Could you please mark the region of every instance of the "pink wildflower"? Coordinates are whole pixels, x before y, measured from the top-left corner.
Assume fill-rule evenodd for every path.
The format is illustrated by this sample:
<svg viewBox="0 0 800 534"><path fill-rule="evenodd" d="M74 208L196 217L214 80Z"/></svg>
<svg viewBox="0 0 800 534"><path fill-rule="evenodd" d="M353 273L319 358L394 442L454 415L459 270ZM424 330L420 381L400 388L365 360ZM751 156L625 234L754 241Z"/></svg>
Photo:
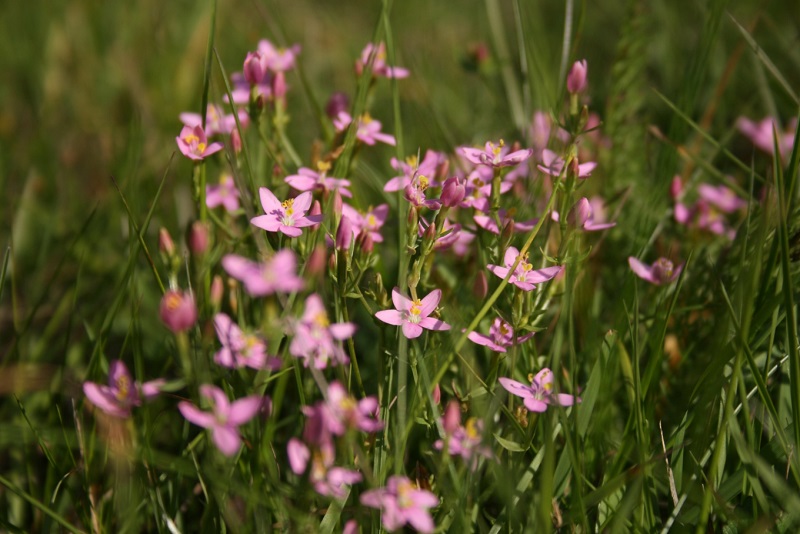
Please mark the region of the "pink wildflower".
<svg viewBox="0 0 800 534"><path fill-rule="evenodd" d="M282 249L276 253L264 263L256 263L241 256L230 254L223 257L221 264L229 275L241 281L249 295L257 297L272 294L277 292L284 293L291 293L304 289L305 281L296 275L296 255L289 249Z"/></svg>
<svg viewBox="0 0 800 534"><path fill-rule="evenodd" d="M231 175L227 174L223 174L220 178L218 185L206 185L206 205L212 209L221 205L229 212L234 212L240 208L239 200L240 194Z"/></svg>
<svg viewBox="0 0 800 534"><path fill-rule="evenodd" d="M193 127L184 126L176 140L181 153L190 159L199 161L210 155L214 154L223 148L222 144L218 142L208 144L207 136L200 124Z"/></svg>
<svg viewBox="0 0 800 534"><path fill-rule="evenodd" d="M509 153L502 139L496 145L492 142L487 142L483 150L477 148L467 147L461 147L458 150L468 161L476 165L484 165L492 167L503 167L517 165L529 159L533 153L533 149L524 149Z"/></svg>
<svg viewBox="0 0 800 534"><path fill-rule="evenodd" d="M532 264L528 263L526 254L520 261L509 280L510 283L525 291L530 291L535 288L535 285L550 280L559 274L564 266L553 266L538 270L533 270ZM519 251L514 247L509 247L506 251L504 257L504 262L505 266L488 265L489 271L501 278L505 279L514 263L520 255Z"/></svg>
<svg viewBox="0 0 800 534"><path fill-rule="evenodd" d="M531 381L530 386L503 376L498 380L505 390L513 394L524 399L524 404L527 409L534 412L542 412L546 411L548 405L565 406L572 406L576 401L580 403L580 398L575 397L567 394L556 394L552 392L553 384L553 374L548 368L544 368L532 378L529 374Z"/></svg>
<svg viewBox="0 0 800 534"><path fill-rule="evenodd" d="M265 67L274 72L280 72L293 69L295 65L297 55L299 55L301 49L300 45L296 44L288 48L282 48L276 47L269 41L265 39L258 42L258 51L262 57Z"/></svg>
<svg viewBox="0 0 800 534"><path fill-rule="evenodd" d="M792 122L784 133L779 128L777 120L773 117L767 117L758 122L755 122L745 117L740 117L737 122L737 126L740 132L751 140L756 147L768 154L773 155L775 151L775 144L773 141L773 128L777 134L777 144L783 158L788 158L792 151L794 142L794 133L797 125L796 120Z"/></svg>
<svg viewBox="0 0 800 534"><path fill-rule="evenodd" d="M334 381L329 384L327 395L327 401L323 407L327 416L325 420L328 428L334 435L343 435L347 429L352 429L372 433L382 429L384 425L377 417L378 409L378 400L374 397L369 397L356 401L339 382Z"/></svg>
<svg viewBox="0 0 800 534"><path fill-rule="evenodd" d="M478 226L492 233L499 235L503 229L511 222L514 224L513 231L518 232L523 232L532 230L538 222L538 218L533 219L526 221L517 222L513 220L514 210L507 211L503 209L498 209L498 216L501 226L499 227L493 216L479 214L472 216Z"/></svg>
<svg viewBox="0 0 800 534"><path fill-rule="evenodd" d="M478 457L483 456L491 459L493 455L491 448L482 444L483 432L483 422L474 417L469 418L462 427L460 420L460 409L457 402L451 401L446 412L445 418L441 420L447 434L447 446L449 455L461 456L463 460L468 461L473 469L477 466ZM440 450L444 448L445 440L439 439L434 444L435 449ZM456 409L451 409L454 405Z"/></svg>
<svg viewBox="0 0 800 534"><path fill-rule="evenodd" d="M422 161L418 163L417 156L411 156L407 158L405 162L392 158L390 161L392 168L401 171L403 175L392 178L384 185L384 190L388 192L395 192L403 189L411 182L415 175L423 175L427 177L436 177L444 174L448 166L448 161L446 156L442 153L428 149ZM435 188L438 184L434 178L429 185Z"/></svg>
<svg viewBox="0 0 800 534"><path fill-rule="evenodd" d="M519 345L530 339L534 336L534 332L529 333L515 338L513 327L498 317L493 322L488 336L474 332L469 333L468 338L476 344L486 346L496 352L506 353L507 349L515 344Z"/></svg>
<svg viewBox="0 0 800 534"><path fill-rule="evenodd" d="M406 68L386 65L387 54L386 53L385 44L382 42L376 46L372 43L368 43L363 50L359 59L356 63L356 70L359 75L363 72L364 67L369 63L371 55L375 57L372 63L372 75L376 77L394 78L401 79L409 76L409 72Z"/></svg>
<svg viewBox="0 0 800 534"><path fill-rule="evenodd" d="M584 196L574 205L568 214L567 219L569 224L585 231L598 231L607 229L616 226L616 222L606 223L595 220L595 215L591 201ZM554 211L553 214L553 219L559 221L559 213Z"/></svg>
<svg viewBox="0 0 800 534"><path fill-rule="evenodd" d="M350 219L354 226L354 232L356 237L365 231L371 237L372 241L378 243L383 242L383 238L380 231L387 219L389 211L389 204L382 204L374 208L370 207L366 212L362 213L349 205L343 203L342 210L342 215Z"/></svg>
<svg viewBox="0 0 800 534"><path fill-rule="evenodd" d="M673 282L679 277L682 271L683 265L675 267L671 261L665 258L660 258L650 266L644 264L634 257L629 257L628 262L630 267L636 275L645 280L656 285L660 285Z"/></svg>
<svg viewBox="0 0 800 534"><path fill-rule="evenodd" d="M176 333L187 330L193 326L197 320L197 310L194 299L191 293L186 293L176 290L168 290L162 298L160 306L160 318L169 329Z"/></svg>
<svg viewBox="0 0 800 534"><path fill-rule="evenodd" d="M268 355L265 342L256 335L243 332L236 323L235 324L227 314L217 313L214 319L214 324L217 336L223 347L215 354L214 361L221 366L230 368L249 367L255 369L265 369L276 370L280 368L281 362L279 358Z"/></svg>
<svg viewBox="0 0 800 534"><path fill-rule="evenodd" d="M542 150L542 165L537 166L540 171L555 177L559 177L564 170L564 160L548 149ZM590 176L592 172L597 166L597 162L589 162L580 164L576 157L575 162L578 170L577 175L578 178L584 179Z"/></svg>
<svg viewBox="0 0 800 534"><path fill-rule="evenodd" d="M265 187L260 187L259 192L262 206L266 214L252 218L251 224L270 232L275 232L279 231L290 237L299 237L302 233L301 228L314 225L322 221L322 215L305 215L311 206L313 198L311 192L305 192L292 199L280 202L270 190Z"/></svg>
<svg viewBox="0 0 800 534"><path fill-rule="evenodd" d="M381 132L381 122L372 119L367 112L358 119L356 134L357 139L368 145L373 145L377 142L382 142L395 147L396 141L394 136L387 134ZM343 132L349 127L353 120L349 113L342 110L333 121L336 132Z"/></svg>
<svg viewBox="0 0 800 534"><path fill-rule="evenodd" d="M425 192L428 188L430 184L429 179L423 175L416 175L409 184L404 187L404 198L414 206L418 208L423 207L433 210L437 210L441 208L441 202L435 199L427 199Z"/></svg>
<svg viewBox="0 0 800 534"><path fill-rule="evenodd" d="M246 423L256 416L262 408L264 401L264 397L258 395L245 397L230 403L225 393L214 385L200 385L200 394L210 402L212 407L212 413L202 411L189 402L183 401L178 404L178 408L183 416L192 423L201 427L211 430L213 440L218 449L226 456L232 456L239 450L242 441L237 427Z"/></svg>
<svg viewBox="0 0 800 534"><path fill-rule="evenodd" d="M320 190L328 192L338 189L341 195L348 198L352 197L352 193L347 189L351 184L350 180L328 177L325 173L331 168L329 163L319 162L317 172L307 167L302 167L298 170L298 174L288 176L284 179L291 187L299 191L305 191Z"/></svg>
<svg viewBox="0 0 800 534"><path fill-rule="evenodd" d="M207 136L212 136L222 134L228 134L231 130L236 128L236 121L233 114L225 114L219 106L212 104L208 104L206 112L206 119L205 132ZM202 126L202 115L197 113L189 112L184 112L179 115L180 120L186 126L193 128L197 126ZM249 116L245 110L237 111L241 125L245 128L249 123ZM246 104L249 97L249 87L245 90L248 94L244 104Z"/></svg>
<svg viewBox="0 0 800 534"><path fill-rule="evenodd" d="M165 382L162 378L142 384L135 383L125 364L119 360L113 360L109 366L108 386L86 381L83 385L83 391L89 401L98 408L107 414L115 417L124 418L129 418L132 406L139 406L141 402L140 394L146 398L151 398L157 395Z"/></svg>
<svg viewBox="0 0 800 534"><path fill-rule="evenodd" d="M357 471L334 466L334 456L332 447L316 448L312 451L306 444L296 438L291 438L287 446L287 453L292 471L299 475L305 472L310 459L311 467L309 478L317 492L324 496L339 498L344 498L347 494L345 487L361 481L363 476Z"/></svg>
<svg viewBox="0 0 800 534"><path fill-rule="evenodd" d="M352 323L330 323L323 302L319 295L313 294L306 299L304 315L294 326L294 336L289 348L290 354L304 359L304 366L314 365L317 369L325 368L331 359L338 364L345 364L350 360L336 341L350 338L355 333L356 325Z"/></svg>
<svg viewBox="0 0 800 534"><path fill-rule="evenodd" d="M567 78L567 89L569 93L576 94L584 91L586 86L587 78L587 63L585 59L584 60L576 61L572 67Z"/></svg>
<svg viewBox="0 0 800 534"><path fill-rule="evenodd" d="M392 290L392 299L396 310L383 310L376 313L376 317L382 321L389 324L402 327L403 334L410 339L418 337L422 334L423 329L443 331L451 329L450 325L436 318L430 317L441 300L442 292L438 288L422 299L412 300L402 295L397 287Z"/></svg>
<svg viewBox="0 0 800 534"><path fill-rule="evenodd" d="M398 530L407 523L421 533L433 533L435 526L428 509L438 506L440 500L432 492L419 489L405 476L395 475L388 479L386 487L367 491L361 495L360 502L366 506L380 509L383 526L390 531Z"/></svg>

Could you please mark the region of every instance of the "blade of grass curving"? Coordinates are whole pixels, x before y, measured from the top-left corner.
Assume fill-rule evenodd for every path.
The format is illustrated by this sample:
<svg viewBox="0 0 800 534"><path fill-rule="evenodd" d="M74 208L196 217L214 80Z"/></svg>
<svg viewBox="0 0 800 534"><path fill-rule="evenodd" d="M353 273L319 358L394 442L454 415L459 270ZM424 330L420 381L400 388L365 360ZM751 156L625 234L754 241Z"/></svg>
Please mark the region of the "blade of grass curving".
<svg viewBox="0 0 800 534"><path fill-rule="evenodd" d="M572 26L574 14L574 0L567 0L565 4L564 29L563 34L561 56L559 70L558 87L564 86L569 62L570 48L572 44Z"/></svg>
<svg viewBox="0 0 800 534"><path fill-rule="evenodd" d="M11 247L12 246L8 245L5 252L3 260L2 268L0 270L0 302L2 299L3 291L7 274L7 270L10 258L11 252Z"/></svg>
<svg viewBox="0 0 800 534"><path fill-rule="evenodd" d="M202 93L200 114L202 118L202 126L205 130L207 117L208 97L210 85L212 54L214 47L217 7L217 0L212 0L212 4L211 25L205 55Z"/></svg>
<svg viewBox="0 0 800 534"><path fill-rule="evenodd" d="M772 75L781 86L788 96L793 100L795 104L800 105L800 99L780 72L764 51L756 42L751 35L736 19L731 13L728 13L729 18L739 30L744 38L750 46L756 56Z"/></svg>
<svg viewBox="0 0 800 534"><path fill-rule="evenodd" d="M500 66L501 74L507 97L513 123L520 132L524 130L526 122L518 82L514 72L509 50L505 38L506 32L503 27L502 16L498 0L486 0L486 9L492 43L497 55ZM567 0L570 5L573 0Z"/></svg>
<svg viewBox="0 0 800 534"><path fill-rule="evenodd" d="M4 476L0 475L0 483L9 490L25 500L32 506L50 517L68 531L77 534L82 534L85 532L70 524L67 520L32 496L27 493L7 479Z"/></svg>

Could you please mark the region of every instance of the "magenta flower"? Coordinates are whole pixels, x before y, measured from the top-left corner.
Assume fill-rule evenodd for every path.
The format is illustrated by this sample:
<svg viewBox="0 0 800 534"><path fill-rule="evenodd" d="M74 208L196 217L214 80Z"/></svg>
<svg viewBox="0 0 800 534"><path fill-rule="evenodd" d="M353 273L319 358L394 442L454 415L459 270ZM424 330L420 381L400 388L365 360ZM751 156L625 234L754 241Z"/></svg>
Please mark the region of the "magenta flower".
<svg viewBox="0 0 800 534"><path fill-rule="evenodd" d="M141 384L135 383L125 364L119 360L113 360L109 366L108 386L86 381L83 385L83 391L89 401L98 408L107 414L115 417L124 418L130 417L131 407L141 405L141 395L149 399L159 394L165 380L159 379Z"/></svg>
<svg viewBox="0 0 800 534"><path fill-rule="evenodd" d="M513 231L518 232L523 232L532 230L538 222L538 218L519 222L513 221L513 210L509 212L503 209L498 209L498 217L500 220L501 227L498 227L497 223L492 216L486 215L474 215L473 218L478 226L492 233L499 235L504 227L511 222L514 222Z"/></svg>
<svg viewBox="0 0 800 534"><path fill-rule="evenodd" d="M389 211L389 204L382 204L374 208L370 207L364 214L349 205L345 204L342 207L342 215L350 219L354 226L353 230L356 237L363 232L368 233L373 242L379 243L384 241L380 231L387 219Z"/></svg>
<svg viewBox="0 0 800 534"><path fill-rule="evenodd" d="M374 397L369 397L356 401L338 381L330 382L327 393L327 401L324 405L325 421L330 432L336 435L343 435L347 429L352 429L372 433L382 429L384 425L378 418L378 400Z"/></svg>
<svg viewBox="0 0 800 534"><path fill-rule="evenodd" d="M274 72L280 72L292 69L295 65L297 55L299 55L301 49L300 45L296 44L288 48L282 48L276 47L269 41L265 39L258 42L258 53L262 56L265 67Z"/></svg>
<svg viewBox="0 0 800 534"><path fill-rule="evenodd" d="M451 401L442 423L447 433L447 446L449 455L461 456L463 460L468 461L473 469L477 466L478 457L494 458L491 448L482 444L483 432L483 422L474 417L469 418L462 427L460 420L460 408ZM444 448L445 440L439 439L434 444L435 449L440 450ZM450 414L454 414L453 420L445 421ZM451 411L450 407L455 405L455 409Z"/></svg>
<svg viewBox="0 0 800 534"><path fill-rule="evenodd" d="M377 142L382 142L395 147L396 141L394 136L387 134L381 132L381 123L371 118L369 114L365 113L358 120L356 134L357 139L368 145L373 145ZM353 119L347 112L341 111L333 121L336 132L343 132L349 127Z"/></svg>
<svg viewBox="0 0 800 534"><path fill-rule="evenodd" d="M567 77L567 89L569 93L576 94L584 91L586 86L587 78L587 63L585 59L584 60L576 61L573 65Z"/></svg>
<svg viewBox="0 0 800 534"><path fill-rule="evenodd" d="M504 377L499 378L498 380L505 390L513 394L524 399L524 404L527 409L534 412L542 412L546 411L548 405L565 406L572 406L576 401L580 403L580 398L575 397L567 394L556 394L552 392L553 384L553 374L548 368L544 368L532 378L529 374L531 381L531 385L529 386L517 381Z"/></svg>
<svg viewBox="0 0 800 534"><path fill-rule="evenodd" d="M396 286L392 292L392 299L396 310L383 310L376 313L376 317L382 321L389 324L402 327L403 334L410 339L419 337L424 329L441 331L451 329L450 325L436 318L430 317L441 300L442 292L438 288L422 299L411 300L401 294Z"/></svg>
<svg viewBox="0 0 800 534"><path fill-rule="evenodd" d="M698 187L698 194L701 199L711 204L720 211L726 213L732 213L747 207L747 201L738 197L733 190L723 185L715 186L708 184L700 184Z"/></svg>
<svg viewBox="0 0 800 534"><path fill-rule="evenodd" d="M305 192L292 199L280 202L270 190L265 187L260 187L259 192L262 206L266 214L252 218L251 224L270 232L281 232L290 237L299 237L302 233L301 228L311 226L322 221L322 215L305 215L311 206L313 198L311 192Z"/></svg>
<svg viewBox="0 0 800 534"><path fill-rule="evenodd" d="M234 323L228 315L219 312L214 319L214 324L217 336L223 347L215 354L214 361L221 366L230 368L249 367L255 369L265 369L276 370L280 368L281 362L279 358L268 355L265 342L256 335L243 332L236 323Z"/></svg>
<svg viewBox="0 0 800 534"><path fill-rule="evenodd" d="M386 487L367 491L361 495L360 501L363 505L381 510L382 524L389 531L399 530L404 524L409 524L418 531L422 533L433 533L435 526L428 509L438 506L439 500L433 492L418 489L406 476L395 475L389 478Z"/></svg>
<svg viewBox="0 0 800 534"><path fill-rule="evenodd" d="M466 184L464 180L455 176L446 180L442 186L440 198L441 203L446 207L451 208L457 207L461 203L465 196L466 192Z"/></svg>
<svg viewBox="0 0 800 534"><path fill-rule="evenodd" d="M591 201L584 196L574 205L568 214L567 219L569 224L585 231L598 231L607 229L616 226L616 222L609 223L596 221L593 207ZM552 216L555 221L559 221L559 213L554 211Z"/></svg>
<svg viewBox="0 0 800 534"><path fill-rule="evenodd" d="M242 282L249 295L256 297L277 293L290 293L302 290L305 284L304 280L296 275L296 257L293 251L286 248L277 252L264 263L256 263L241 256L230 254L223 257L221 264L229 275Z"/></svg>
<svg viewBox="0 0 800 534"><path fill-rule="evenodd" d="M341 195L348 198L352 197L352 193L347 189L351 184L350 180L327 177L326 172L330 169L330 164L318 163L319 172L316 172L311 169L306 167L302 167L298 170L298 174L288 176L284 179L291 187L299 191L304 191L321 190L327 192L338 189Z"/></svg>
<svg viewBox="0 0 800 534"><path fill-rule="evenodd" d="M394 157L390 161L392 168L401 171L403 175L392 178L384 185L384 190L388 192L395 192L403 189L411 182L415 175L423 175L429 177L433 177L444 175L448 166L448 162L446 154L428 149L422 161L418 163L417 156L411 156L407 158L405 162L401 161ZM429 184L433 187L437 187L438 183L434 180Z"/></svg>
<svg viewBox="0 0 800 534"><path fill-rule="evenodd" d="M775 145L773 141L773 127L777 133L778 139L777 144L783 158L787 158L791 153L793 149L794 139L794 133L796 129L796 121L792 122L784 133L780 130L777 121L774 117L767 117L757 123L745 117L740 117L737 122L737 127L742 134L749 138L754 145L767 154L773 155L775 150Z"/></svg>
<svg viewBox="0 0 800 534"><path fill-rule="evenodd" d="M526 291L530 291L535 288L535 285L550 280L559 274L564 266L553 266L538 270L533 270L532 264L528 263L526 254L520 261L509 280L510 283ZM488 270L500 278L505 279L514 263L520 255L518 250L514 247L509 247L506 251L504 257L504 262L505 266L488 265Z"/></svg>
<svg viewBox="0 0 800 534"><path fill-rule="evenodd" d="M670 283L676 280L682 272L683 264L675 267L671 261L665 258L660 258L650 266L644 264L634 257L629 257L628 262L630 267L636 275L645 280L656 285L660 285Z"/></svg>
<svg viewBox="0 0 800 534"><path fill-rule="evenodd" d="M559 177L562 173L564 169L564 160L548 149L542 150L542 159L543 165L537 166L540 171L555 177ZM589 177L598 164L595 162L588 162L581 165L575 157L578 170L577 177L583 179Z"/></svg>
<svg viewBox="0 0 800 534"><path fill-rule="evenodd" d="M309 478L317 492L324 496L339 498L344 498L347 494L345 487L361 481L362 477L358 471L346 469L341 467L334 466L334 455L332 447L323 447L312 450L304 443L296 438L291 438L287 446L287 454L292 471L298 475L305 472L310 459L311 467Z"/></svg>
<svg viewBox="0 0 800 534"><path fill-rule="evenodd" d="M432 210L437 210L441 208L441 202L435 199L427 199L425 193L430 183L429 179L423 175L416 175L409 184L404 187L404 198L416 208L425 207Z"/></svg>
<svg viewBox="0 0 800 534"><path fill-rule="evenodd" d="M230 403L225 393L214 385L200 385L200 394L211 403L212 412L205 412L188 402L182 401L178 404L178 408L183 416L192 423L201 427L211 430L213 440L218 449L226 456L232 456L239 450L242 441L239 433L238 427L248 422L259 413L264 403L264 397L256 395L243 398Z"/></svg>
<svg viewBox="0 0 800 534"><path fill-rule="evenodd" d="M160 306L160 318L169 329L176 333L187 330L193 326L197 320L197 310L194 299L191 293L186 293L176 290L168 290L162 298Z"/></svg>
<svg viewBox="0 0 800 534"><path fill-rule="evenodd" d="M200 124L193 127L184 126L176 140L181 153L190 159L199 161L210 155L214 154L223 148L222 144L218 142L214 142L209 145L206 134Z"/></svg>
<svg viewBox="0 0 800 534"><path fill-rule="evenodd" d="M519 345L530 339L534 336L533 332L515 338L513 327L498 317L493 322L488 336L474 332L469 332L468 339L479 345L486 346L497 352L505 353L507 349L515 344Z"/></svg>
<svg viewBox="0 0 800 534"><path fill-rule="evenodd" d="M460 205L466 208L473 208L483 212L489 212L490 209L489 198L491 194L491 176L485 176L481 173L481 169L488 169L485 167L480 167L470 174L465 184L465 195ZM500 184L500 195L504 194L512 189L514 183L504 180Z"/></svg>
<svg viewBox="0 0 800 534"><path fill-rule="evenodd" d="M487 142L483 150L477 148L467 147L461 147L458 150L468 161L476 165L484 165L492 167L503 167L517 165L529 159L533 153L533 149L525 149L516 151L508 154L508 149L505 145L502 139L496 145L492 142Z"/></svg>
<svg viewBox="0 0 800 534"><path fill-rule="evenodd" d="M207 105L205 132L207 136L212 136L222 134L227 134L236 128L236 120L233 114L225 114L219 106L211 104ZM186 126L193 128L197 126L202 126L202 117L200 113L184 112L179 115L180 120ZM249 116L245 110L239 110L237 113L243 128L246 128L249 123ZM246 87L247 96L243 104L247 104L249 97L249 86Z"/></svg>
<svg viewBox="0 0 800 534"><path fill-rule="evenodd" d="M382 42L376 46L369 42L363 50L359 59L356 63L356 70L359 75L363 72L364 67L369 63L370 58L374 53L374 59L372 65L372 75L376 77L395 78L399 79L408 77L410 73L407 69L400 67L386 65L387 54L386 53L385 44Z"/></svg>
<svg viewBox="0 0 800 534"><path fill-rule="evenodd" d="M240 208L239 200L240 194L231 175L223 174L220 178L218 185L206 185L206 205L212 209L221 205L229 212L234 212Z"/></svg>
<svg viewBox="0 0 800 534"><path fill-rule="evenodd" d="M356 325L352 323L339 323L331 324L322 300L318 294L312 294L306 300L304 313L301 319L293 326L294 336L289 348L290 354L304 359L304 366L314 365L317 369L325 368L331 359L338 364L347 364L350 360L336 341L350 338L355 333Z"/></svg>

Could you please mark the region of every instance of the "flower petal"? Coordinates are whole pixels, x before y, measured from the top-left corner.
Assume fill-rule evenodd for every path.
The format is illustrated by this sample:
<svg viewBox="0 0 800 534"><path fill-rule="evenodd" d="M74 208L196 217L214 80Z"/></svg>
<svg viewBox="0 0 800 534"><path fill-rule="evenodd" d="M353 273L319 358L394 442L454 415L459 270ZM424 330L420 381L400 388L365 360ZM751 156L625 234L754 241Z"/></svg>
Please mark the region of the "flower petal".
<svg viewBox="0 0 800 534"><path fill-rule="evenodd" d="M212 437L215 444L222 453L227 456L234 456L238 451L242 442L241 438L238 432L235 428L226 426L217 426L212 429Z"/></svg>
<svg viewBox="0 0 800 534"><path fill-rule="evenodd" d="M382 321L391 325L399 326L404 323L404 317L403 313L397 310L383 310L376 313L375 316Z"/></svg>
<svg viewBox="0 0 800 534"><path fill-rule="evenodd" d="M200 411L197 407L186 401L178 402L178 408L185 419L196 425L206 428L210 428L215 425L215 419L212 413Z"/></svg>
<svg viewBox="0 0 800 534"><path fill-rule="evenodd" d="M422 316L426 317L436 309L436 307L441 300L442 292L440 289L436 289L428 294L421 300L420 313Z"/></svg>
<svg viewBox="0 0 800 534"><path fill-rule="evenodd" d="M256 395L245 397L235 401L231 404L227 422L229 425L238 426L245 424L258 414L263 405L264 397Z"/></svg>

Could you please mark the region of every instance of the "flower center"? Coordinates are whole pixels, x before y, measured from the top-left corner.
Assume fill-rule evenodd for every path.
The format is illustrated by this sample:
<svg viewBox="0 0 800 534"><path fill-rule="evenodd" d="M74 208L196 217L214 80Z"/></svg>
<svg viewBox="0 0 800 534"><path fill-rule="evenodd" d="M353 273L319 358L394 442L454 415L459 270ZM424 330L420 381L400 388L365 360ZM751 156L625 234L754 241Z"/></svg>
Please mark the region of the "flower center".
<svg viewBox="0 0 800 534"><path fill-rule="evenodd" d="M325 312L321 312L314 316L313 322L316 326L320 328L325 329L329 327L330 323Z"/></svg>
<svg viewBox="0 0 800 534"><path fill-rule="evenodd" d="M414 487L410 481L404 480L399 482L397 488L397 503L398 507L402 509L406 509L412 507L414 504L411 494L414 489Z"/></svg>
<svg viewBox="0 0 800 534"><path fill-rule="evenodd" d="M430 182L428 178L427 177L423 175L419 175L417 188L421 191L425 191L428 187Z"/></svg>
<svg viewBox="0 0 800 534"><path fill-rule="evenodd" d="M293 204L293 200L295 199L288 199L281 204L284 211L287 216L292 216L294 213Z"/></svg>
<svg viewBox="0 0 800 534"><path fill-rule="evenodd" d="M473 439L478 439L480 436L478 421L475 417L471 417L466 421L465 425L465 429L467 437Z"/></svg>
<svg viewBox="0 0 800 534"><path fill-rule="evenodd" d="M421 319L421 301L418 299L414 300L410 309L408 313L408 321L414 324L418 324Z"/></svg>
<svg viewBox="0 0 800 534"><path fill-rule="evenodd" d="M185 136L183 139L184 142L190 145L193 143L199 142L199 137L197 136L192 133Z"/></svg>
<svg viewBox="0 0 800 534"><path fill-rule="evenodd" d="M319 161L317 164L317 168L320 174L324 174L325 173L331 169L331 163L326 161Z"/></svg>
<svg viewBox="0 0 800 534"><path fill-rule="evenodd" d="M117 400L122 401L127 399L129 394L130 388L130 381L129 377L122 375L117 380L117 391L116 396Z"/></svg>
<svg viewBox="0 0 800 534"><path fill-rule="evenodd" d="M197 152L201 153L205 152L207 144L202 142L197 144Z"/></svg>
<svg viewBox="0 0 800 534"><path fill-rule="evenodd" d="M183 298L177 293L169 293L166 298L166 306L168 310L173 311L177 310L181 306Z"/></svg>
<svg viewBox="0 0 800 534"><path fill-rule="evenodd" d="M371 212L367 217L367 226L371 228L373 228L377 226L377 220L373 213L372 215Z"/></svg>

